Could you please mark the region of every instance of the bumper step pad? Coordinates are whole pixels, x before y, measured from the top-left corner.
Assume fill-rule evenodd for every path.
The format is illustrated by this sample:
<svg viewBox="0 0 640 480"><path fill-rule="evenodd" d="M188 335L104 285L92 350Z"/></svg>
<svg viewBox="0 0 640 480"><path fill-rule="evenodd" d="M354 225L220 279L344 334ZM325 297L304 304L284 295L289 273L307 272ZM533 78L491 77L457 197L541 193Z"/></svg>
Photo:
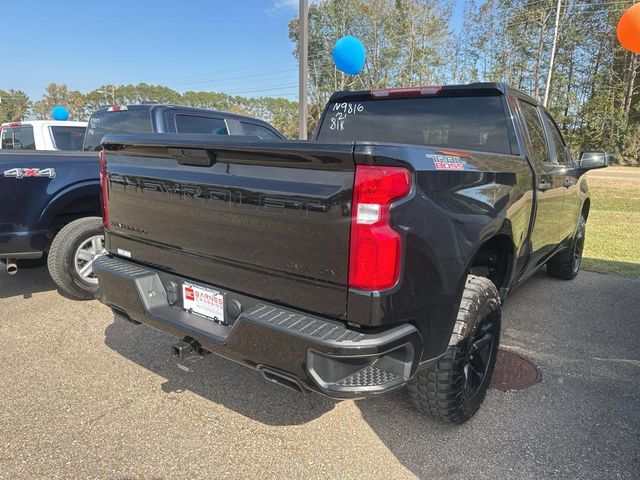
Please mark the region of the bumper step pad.
<svg viewBox="0 0 640 480"><path fill-rule="evenodd" d="M371 365L337 382L338 386L350 387L384 386L384 385L398 382L402 378L398 374L379 368L374 365Z"/></svg>

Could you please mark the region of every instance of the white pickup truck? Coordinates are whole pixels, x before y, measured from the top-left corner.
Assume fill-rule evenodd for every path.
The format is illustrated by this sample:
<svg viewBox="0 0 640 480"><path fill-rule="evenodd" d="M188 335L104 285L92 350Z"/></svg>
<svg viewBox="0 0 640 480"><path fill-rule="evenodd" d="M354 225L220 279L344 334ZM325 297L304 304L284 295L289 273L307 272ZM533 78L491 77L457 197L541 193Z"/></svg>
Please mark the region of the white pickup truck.
<svg viewBox="0 0 640 480"><path fill-rule="evenodd" d="M85 131L88 122L44 120L13 122L0 124L0 149L13 150L62 150L67 151L82 150Z"/></svg>

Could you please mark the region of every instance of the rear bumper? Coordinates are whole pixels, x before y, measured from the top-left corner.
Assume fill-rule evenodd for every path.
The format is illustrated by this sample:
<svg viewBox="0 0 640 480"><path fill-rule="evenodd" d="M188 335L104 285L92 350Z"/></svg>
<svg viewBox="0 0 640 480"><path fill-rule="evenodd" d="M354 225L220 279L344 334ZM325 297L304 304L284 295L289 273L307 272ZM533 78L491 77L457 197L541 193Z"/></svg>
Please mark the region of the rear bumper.
<svg viewBox="0 0 640 480"><path fill-rule="evenodd" d="M184 310L182 306L182 285L184 278L114 257L104 256L94 262L94 270L99 280L98 299L110 307L117 316L143 323L182 339L186 338L195 340L206 350L253 368L279 372L311 390L336 398L358 397L385 392L405 384L417 370L422 350L422 339L416 328L407 324L374 333L367 333L347 328L340 322L306 314L213 286L202 285L219 291L225 298L225 324L221 324Z"/></svg>

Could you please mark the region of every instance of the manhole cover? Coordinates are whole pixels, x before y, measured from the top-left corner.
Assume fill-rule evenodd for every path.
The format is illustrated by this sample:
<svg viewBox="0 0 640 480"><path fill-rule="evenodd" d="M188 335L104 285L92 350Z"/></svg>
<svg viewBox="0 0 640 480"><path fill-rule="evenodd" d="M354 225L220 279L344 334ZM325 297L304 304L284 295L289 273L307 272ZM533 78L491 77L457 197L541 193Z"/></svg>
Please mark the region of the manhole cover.
<svg viewBox="0 0 640 480"><path fill-rule="evenodd" d="M512 352L500 349L497 354L497 358L491 381L490 387L494 389L506 391L523 389L541 381L541 373L533 364L524 358Z"/></svg>

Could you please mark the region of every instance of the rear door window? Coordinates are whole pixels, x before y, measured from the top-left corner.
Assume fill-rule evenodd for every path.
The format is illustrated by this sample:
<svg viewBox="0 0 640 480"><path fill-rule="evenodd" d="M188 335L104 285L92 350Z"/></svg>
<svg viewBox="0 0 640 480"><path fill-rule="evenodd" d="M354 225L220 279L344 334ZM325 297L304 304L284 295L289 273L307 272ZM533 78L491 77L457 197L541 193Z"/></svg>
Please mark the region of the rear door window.
<svg viewBox="0 0 640 480"><path fill-rule="evenodd" d="M228 130L224 119L211 117L191 115L180 114L175 116L176 130L179 133L207 134L212 135L228 135Z"/></svg>
<svg viewBox="0 0 640 480"><path fill-rule="evenodd" d="M71 126L51 126L50 129L54 145L57 150L72 151L82 150L85 132L85 127Z"/></svg>
<svg viewBox="0 0 640 480"><path fill-rule="evenodd" d="M33 127L30 125L20 125L22 126L10 127L3 127L1 137L2 145L2 149L23 150L35 150L35 143Z"/></svg>
<svg viewBox="0 0 640 480"><path fill-rule="evenodd" d="M546 122L551 132L551 136L553 140L554 146L553 146L555 153L556 158L556 162L561 165L567 165L570 163L569 154L568 156L566 145L563 139L560 131L553 119L545 112L544 114Z"/></svg>
<svg viewBox="0 0 640 480"><path fill-rule="evenodd" d="M262 139L269 140L282 138L277 135L277 134L265 127L256 124L245 122L239 122L241 123L244 134L250 136L256 136Z"/></svg>
<svg viewBox="0 0 640 480"><path fill-rule="evenodd" d="M530 141L531 149L531 155L533 159L544 162L550 162L551 160L545 132L537 108L528 102L520 101L521 110L522 110Z"/></svg>

